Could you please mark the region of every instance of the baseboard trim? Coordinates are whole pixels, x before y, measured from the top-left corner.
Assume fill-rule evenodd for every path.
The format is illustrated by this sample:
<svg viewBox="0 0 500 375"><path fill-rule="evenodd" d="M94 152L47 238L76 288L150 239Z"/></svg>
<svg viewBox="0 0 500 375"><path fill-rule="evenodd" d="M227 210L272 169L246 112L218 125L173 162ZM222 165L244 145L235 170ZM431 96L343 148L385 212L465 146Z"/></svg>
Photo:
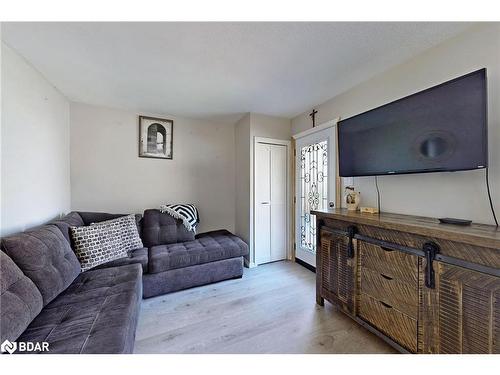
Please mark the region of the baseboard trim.
<svg viewBox="0 0 500 375"><path fill-rule="evenodd" d="M249 261L248 259L244 258L244 265L245 267L251 269L249 268L253 268L257 266L255 263Z"/></svg>
<svg viewBox="0 0 500 375"><path fill-rule="evenodd" d="M306 268L312 272L316 273L316 268L313 266L297 258L295 258L295 262L300 265Z"/></svg>

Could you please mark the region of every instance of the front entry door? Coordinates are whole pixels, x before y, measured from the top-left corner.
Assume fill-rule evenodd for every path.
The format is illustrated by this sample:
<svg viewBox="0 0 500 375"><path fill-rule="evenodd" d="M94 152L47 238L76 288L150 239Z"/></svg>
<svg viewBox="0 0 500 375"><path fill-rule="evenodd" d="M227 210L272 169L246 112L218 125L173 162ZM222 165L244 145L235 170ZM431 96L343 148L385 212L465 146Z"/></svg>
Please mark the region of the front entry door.
<svg viewBox="0 0 500 375"><path fill-rule="evenodd" d="M333 208L335 199L335 140L334 133L335 127L330 127L296 139L296 149L295 162L296 166L295 229L296 236L295 241L295 257L315 267L316 263L316 216L310 214L310 210Z"/></svg>

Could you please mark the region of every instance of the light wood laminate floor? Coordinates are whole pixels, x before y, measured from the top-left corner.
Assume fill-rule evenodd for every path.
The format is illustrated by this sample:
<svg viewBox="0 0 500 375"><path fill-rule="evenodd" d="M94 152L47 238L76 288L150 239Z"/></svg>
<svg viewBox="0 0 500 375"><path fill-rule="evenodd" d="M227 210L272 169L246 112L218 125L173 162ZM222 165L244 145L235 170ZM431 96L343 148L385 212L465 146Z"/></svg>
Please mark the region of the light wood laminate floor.
<svg viewBox="0 0 500 375"><path fill-rule="evenodd" d="M393 349L376 336L367 331L325 302L325 308L315 304L315 274L296 263L283 261L246 269L242 279L230 280L143 300L136 337L135 353L394 353Z"/></svg>

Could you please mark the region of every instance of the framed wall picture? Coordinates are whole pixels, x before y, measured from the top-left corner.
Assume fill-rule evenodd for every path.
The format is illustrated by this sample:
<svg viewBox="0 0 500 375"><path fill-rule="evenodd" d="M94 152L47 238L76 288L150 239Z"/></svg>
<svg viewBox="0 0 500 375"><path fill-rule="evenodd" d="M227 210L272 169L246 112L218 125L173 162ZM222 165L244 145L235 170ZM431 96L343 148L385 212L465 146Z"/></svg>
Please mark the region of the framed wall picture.
<svg viewBox="0 0 500 375"><path fill-rule="evenodd" d="M151 158L172 159L173 157L173 120L158 118L143 116L139 116L139 157Z"/></svg>

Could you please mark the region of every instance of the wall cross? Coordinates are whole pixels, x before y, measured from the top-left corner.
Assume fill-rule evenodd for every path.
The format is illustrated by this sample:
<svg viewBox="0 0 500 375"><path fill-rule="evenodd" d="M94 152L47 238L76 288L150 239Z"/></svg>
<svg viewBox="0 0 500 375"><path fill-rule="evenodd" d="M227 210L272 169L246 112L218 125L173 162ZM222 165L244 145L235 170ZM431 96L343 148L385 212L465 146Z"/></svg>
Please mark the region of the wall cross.
<svg viewBox="0 0 500 375"><path fill-rule="evenodd" d="M316 114L319 112L315 109L313 109L311 113L309 115L311 118L312 120L312 124L314 128L316 126L315 121Z"/></svg>

